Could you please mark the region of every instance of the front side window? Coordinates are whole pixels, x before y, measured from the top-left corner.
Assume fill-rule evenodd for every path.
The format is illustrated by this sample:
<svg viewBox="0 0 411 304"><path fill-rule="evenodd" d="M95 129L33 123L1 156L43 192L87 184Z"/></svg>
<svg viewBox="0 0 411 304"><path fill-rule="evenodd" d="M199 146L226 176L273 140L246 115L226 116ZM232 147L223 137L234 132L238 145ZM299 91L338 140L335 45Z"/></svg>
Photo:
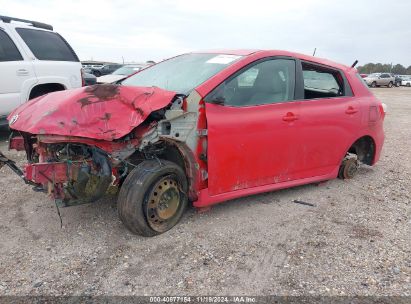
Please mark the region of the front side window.
<svg viewBox="0 0 411 304"><path fill-rule="evenodd" d="M0 62L11 61L20 61L24 59L22 57L16 46L8 35L8 34L1 30L0 31Z"/></svg>
<svg viewBox="0 0 411 304"><path fill-rule="evenodd" d="M72 61L77 62L79 61L75 53L67 43L61 36L56 33L52 32L37 30L22 28L16 28L16 30L30 49L36 58L40 60L61 61Z"/></svg>
<svg viewBox="0 0 411 304"><path fill-rule="evenodd" d="M295 61L291 59L270 59L253 65L241 71L221 84L208 95L205 100L209 102L221 103L225 105L234 106L246 106L279 103L294 99L295 75Z"/></svg>
<svg viewBox="0 0 411 304"><path fill-rule="evenodd" d="M219 54L208 54L192 53L178 56L149 67L134 75L124 80L121 84L132 86L152 87L153 86L183 94L189 94L195 88L224 69L240 59L242 56Z"/></svg>
<svg viewBox="0 0 411 304"><path fill-rule="evenodd" d="M326 98L344 96L344 81L339 71L329 69L322 66L318 66L313 64L302 63L303 71L304 89L304 93L305 99L322 98Z"/></svg>

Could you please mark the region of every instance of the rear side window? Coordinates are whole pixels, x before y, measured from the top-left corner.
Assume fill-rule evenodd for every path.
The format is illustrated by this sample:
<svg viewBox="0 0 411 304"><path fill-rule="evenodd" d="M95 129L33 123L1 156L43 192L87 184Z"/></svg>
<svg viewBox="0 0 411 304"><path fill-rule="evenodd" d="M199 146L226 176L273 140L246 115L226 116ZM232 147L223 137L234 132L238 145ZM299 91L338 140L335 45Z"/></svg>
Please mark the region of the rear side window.
<svg viewBox="0 0 411 304"><path fill-rule="evenodd" d="M8 35L8 34L1 30L0 31L0 62L13 61L20 61L24 59L22 57L16 46Z"/></svg>
<svg viewBox="0 0 411 304"><path fill-rule="evenodd" d="M41 60L60 61L70 61L79 62L78 58L74 52L68 44L59 34L52 32L37 30L28 29L22 28L17 28L16 30L30 49L37 59Z"/></svg>
<svg viewBox="0 0 411 304"><path fill-rule="evenodd" d="M311 64L302 63L303 71L304 89L304 93L305 99L326 98L344 96L344 80L340 72L332 69L328 69L324 67Z"/></svg>

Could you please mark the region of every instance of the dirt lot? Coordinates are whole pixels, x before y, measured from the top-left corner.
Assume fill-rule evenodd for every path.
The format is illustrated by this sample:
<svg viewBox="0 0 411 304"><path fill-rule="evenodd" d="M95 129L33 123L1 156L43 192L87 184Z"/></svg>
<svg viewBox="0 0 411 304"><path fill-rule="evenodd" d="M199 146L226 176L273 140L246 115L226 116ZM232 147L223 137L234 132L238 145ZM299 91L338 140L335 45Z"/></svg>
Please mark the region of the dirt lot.
<svg viewBox="0 0 411 304"><path fill-rule="evenodd" d="M78 295L82 294L137 295L273 295L411 295L411 191L411 88L374 89L375 94L388 105L389 112L385 121L386 141L380 162L374 167L362 167L355 179L349 181L333 180L321 186L310 185L234 200L217 206L202 215L190 209L179 225L163 235L153 238L142 238L127 231L118 218L115 199L109 199L93 204L61 209L63 224L62 228L53 202L40 193L35 193L7 168L0 169L0 295ZM6 152L9 156L24 162L24 153ZM294 198L315 204L315 208L293 203ZM6 151L6 135L3 131L0 149Z"/></svg>

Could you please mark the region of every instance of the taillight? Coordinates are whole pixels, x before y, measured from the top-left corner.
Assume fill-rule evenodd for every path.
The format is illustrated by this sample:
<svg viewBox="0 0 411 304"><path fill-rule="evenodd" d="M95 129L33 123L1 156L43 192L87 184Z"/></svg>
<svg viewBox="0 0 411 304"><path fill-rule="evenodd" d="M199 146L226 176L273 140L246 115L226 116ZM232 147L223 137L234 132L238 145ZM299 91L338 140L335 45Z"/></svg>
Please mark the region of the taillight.
<svg viewBox="0 0 411 304"><path fill-rule="evenodd" d="M387 107L388 108L386 104L384 103L380 103L379 105L379 109L381 117L382 118L384 118L387 111Z"/></svg>

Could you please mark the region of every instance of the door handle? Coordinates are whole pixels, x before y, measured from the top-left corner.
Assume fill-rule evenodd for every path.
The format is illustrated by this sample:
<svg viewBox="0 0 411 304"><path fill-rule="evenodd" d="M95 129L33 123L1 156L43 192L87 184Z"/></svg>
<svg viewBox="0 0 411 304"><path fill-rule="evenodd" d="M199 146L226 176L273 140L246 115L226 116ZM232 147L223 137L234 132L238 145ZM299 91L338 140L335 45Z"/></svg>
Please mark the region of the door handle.
<svg viewBox="0 0 411 304"><path fill-rule="evenodd" d="M350 106L346 109L345 113L348 114L354 114L358 112L358 110L351 106Z"/></svg>
<svg viewBox="0 0 411 304"><path fill-rule="evenodd" d="M289 112L284 116L282 117L283 121L290 122L292 122L298 119L298 116L291 112Z"/></svg>
<svg viewBox="0 0 411 304"><path fill-rule="evenodd" d="M25 76L29 75L29 71L25 69L20 69L16 71L16 75L19 76Z"/></svg>

